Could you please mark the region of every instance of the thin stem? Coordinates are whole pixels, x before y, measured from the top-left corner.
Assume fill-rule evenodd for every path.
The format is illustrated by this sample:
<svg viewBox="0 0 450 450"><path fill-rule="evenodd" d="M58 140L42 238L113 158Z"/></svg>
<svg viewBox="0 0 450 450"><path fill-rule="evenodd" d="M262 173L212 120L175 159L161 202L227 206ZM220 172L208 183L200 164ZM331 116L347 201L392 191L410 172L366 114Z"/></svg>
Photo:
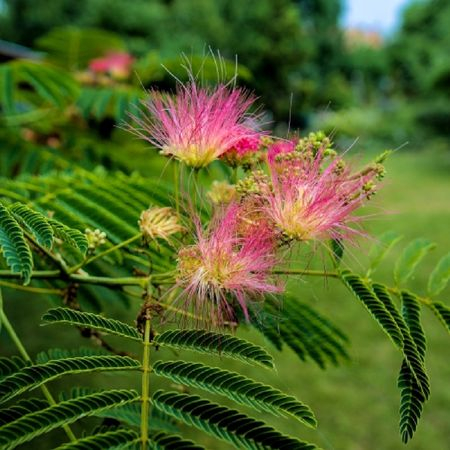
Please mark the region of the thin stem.
<svg viewBox="0 0 450 450"><path fill-rule="evenodd" d="M40 271L33 271L30 278L39 279L45 279L60 278L62 273L58 270L44 270ZM17 279L22 278L22 274L12 272L9 270L0 270L0 279Z"/></svg>
<svg viewBox="0 0 450 450"><path fill-rule="evenodd" d="M300 275L315 276L319 276L335 278L339 278L340 276L337 272L331 271L312 270L302 269L290 269L288 270L276 270L272 271L273 274L286 275Z"/></svg>
<svg viewBox="0 0 450 450"><path fill-rule="evenodd" d="M238 168L237 166L233 168L231 174L231 184L236 184L238 180Z"/></svg>
<svg viewBox="0 0 450 450"><path fill-rule="evenodd" d="M36 271L31 274L31 279L58 279L74 281L80 283L107 286L140 286L144 288L148 285L149 282L156 284L172 284L174 281L174 277L173 273L168 273L156 274L144 277L119 277L115 278L74 274L68 275L60 271ZM19 279L23 277L20 273L14 273L7 270L0 270L0 279Z"/></svg>
<svg viewBox="0 0 450 450"><path fill-rule="evenodd" d="M63 291L61 289L43 288L29 286L25 286L14 283L12 283L5 281L0 281L0 286L1 286L18 290L35 293L38 294L51 294L62 295Z"/></svg>
<svg viewBox="0 0 450 450"><path fill-rule="evenodd" d="M178 217L180 214L180 198L179 200L180 194L180 163L177 161L175 161L174 170L174 187L175 191L174 192L175 195L176 211Z"/></svg>
<svg viewBox="0 0 450 450"><path fill-rule="evenodd" d="M93 256L77 265L67 270L70 275L75 272L82 267L89 264L98 259L103 257L112 252L118 249L128 245L142 237L142 233L138 233L130 238L113 246L98 254Z"/></svg>
<svg viewBox="0 0 450 450"><path fill-rule="evenodd" d="M41 251L49 258L60 268L62 272L67 273L68 273L68 269L66 264L64 260L59 256L54 254L45 247L38 243L35 239L32 234L31 234L25 230L23 230L25 235L29 241Z"/></svg>
<svg viewBox="0 0 450 450"><path fill-rule="evenodd" d="M3 310L3 308L0 308L0 321L3 325L6 331L15 345L23 359L29 363L33 364L32 360L10 322ZM48 389L45 385L41 385L40 387L49 404L53 406L57 404L52 395ZM74 434L71 429L68 425L63 425L63 429L71 442L76 442L77 440ZM1 289L0 291L0 299L1 297Z"/></svg>
<svg viewBox="0 0 450 450"><path fill-rule="evenodd" d="M151 346L150 341L151 319L149 309L146 310L145 320L144 339L143 343L144 347L143 352L143 360L142 367L143 365L142 382L142 393L141 397L142 401L141 416L141 449L146 450L148 442L149 414L149 403L150 401L149 396L150 374L150 352Z"/></svg>

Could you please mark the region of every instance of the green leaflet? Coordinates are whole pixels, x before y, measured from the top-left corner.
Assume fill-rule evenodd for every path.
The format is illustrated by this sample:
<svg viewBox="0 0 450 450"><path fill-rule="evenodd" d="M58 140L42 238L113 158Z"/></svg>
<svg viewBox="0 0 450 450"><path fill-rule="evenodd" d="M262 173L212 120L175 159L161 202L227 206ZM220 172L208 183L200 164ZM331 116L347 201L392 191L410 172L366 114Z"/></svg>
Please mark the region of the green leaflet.
<svg viewBox="0 0 450 450"><path fill-rule="evenodd" d="M229 443L237 448L256 450L263 448L285 448L291 450L312 450L317 448L316 446L282 434L263 422L252 418L235 410L217 404L201 398L195 395L182 394L174 392L157 391L153 396L152 402L157 408L189 425L193 426L219 439Z"/></svg>
<svg viewBox="0 0 450 450"><path fill-rule="evenodd" d="M163 431L159 431L150 434L150 441L149 446L151 450L205 450L204 447L200 446L189 440L180 437L176 435L169 434Z"/></svg>
<svg viewBox="0 0 450 450"><path fill-rule="evenodd" d="M48 222L52 228L54 233L56 237L60 239L64 242L78 249L81 253L85 254L88 247L88 243L85 234L74 228L71 228L58 221L53 219L49 219Z"/></svg>
<svg viewBox="0 0 450 450"><path fill-rule="evenodd" d="M6 408L0 409L0 426L12 422L26 414L44 409L48 406L48 401L44 399L40 398L32 398L28 399L22 399L17 402L13 405Z"/></svg>
<svg viewBox="0 0 450 450"><path fill-rule="evenodd" d="M429 306L437 317L447 330L450 334L450 308L442 303L440 302L432 302Z"/></svg>
<svg viewBox="0 0 450 450"><path fill-rule="evenodd" d="M69 358L91 356L112 356L107 351L100 348L84 347L78 347L80 348L70 349L53 348L46 351L41 352L36 355L36 364L43 364L49 361L54 360L59 360Z"/></svg>
<svg viewBox="0 0 450 450"><path fill-rule="evenodd" d="M212 393L224 395L240 404L253 408L259 411L266 411L278 416L291 415L306 425L312 427L316 427L316 420L310 408L295 398L285 394L277 389L255 381L237 373L214 367L210 367L200 363L177 361L157 361L153 366L153 370L156 375L168 378L177 383L202 389Z"/></svg>
<svg viewBox="0 0 450 450"><path fill-rule="evenodd" d="M43 364L28 366L23 368L17 372L13 373L0 381L0 403L5 402L18 395L28 390L34 389L42 384L60 377L64 375L75 374L86 372L103 371L132 370L138 370L141 366L139 362L127 356L86 356L82 357L62 359L58 360L53 360Z"/></svg>
<svg viewBox="0 0 450 450"><path fill-rule="evenodd" d="M345 248L342 239L332 239L330 242L331 251L332 255L333 262L335 267L338 267L344 255L344 252Z"/></svg>
<svg viewBox="0 0 450 450"><path fill-rule="evenodd" d="M118 450L132 447L129 447L139 441L139 436L135 431L127 429L118 429L115 430L89 436L82 438L73 443L66 443L56 448L55 450L103 450L111 448Z"/></svg>
<svg viewBox="0 0 450 450"><path fill-rule="evenodd" d="M98 412L104 410L123 404L135 401L139 398L136 391L128 390L110 390L93 394L62 402L54 406L50 406L42 410L36 411L26 414L14 421L0 427L0 449L7 450L11 449L22 443L28 442L38 436L60 427L65 424L70 424L83 417L94 415Z"/></svg>
<svg viewBox="0 0 450 450"><path fill-rule="evenodd" d="M406 442L412 437L420 418L424 403L427 399L429 395L429 380L425 369L423 356L424 352L422 338L418 338L417 322L419 319L417 305L411 295L406 293L402 293L403 301L402 316L398 311L391 298L386 287L380 284L373 283L373 290L377 296L384 304L389 311L401 330L403 337L403 359L398 379L398 386L400 390L401 397L400 406L400 431L403 441Z"/></svg>
<svg viewBox="0 0 450 450"><path fill-rule="evenodd" d="M260 331L281 351L283 342L294 351L301 360L306 361L309 357L322 368L326 368L328 364L339 365L342 360L348 360L349 356L346 350L347 338L335 325L308 305L291 296L286 296L279 307L268 298L265 303L264 313L255 317L251 323Z"/></svg>
<svg viewBox="0 0 450 450"><path fill-rule="evenodd" d="M21 228L5 206L0 203L0 246L6 261L12 272L21 274L25 285L29 283L31 276L33 265L32 255L28 244Z"/></svg>
<svg viewBox="0 0 450 450"><path fill-rule="evenodd" d="M10 357L0 357L0 379L8 376L16 372L29 365L29 363L22 358L18 356L12 356Z"/></svg>
<svg viewBox="0 0 450 450"><path fill-rule="evenodd" d="M209 331L191 329L193 330L170 330L156 336L154 340L155 344L181 349L191 350L196 352L229 357L251 364L256 364L268 368L274 368L274 364L272 356L266 352L263 348L238 337L227 334L223 334Z"/></svg>
<svg viewBox="0 0 450 450"><path fill-rule="evenodd" d="M428 281L428 292L430 296L435 296L441 293L445 288L450 278L450 252L442 258L440 260L431 274Z"/></svg>
<svg viewBox="0 0 450 450"><path fill-rule="evenodd" d="M400 432L404 443L411 439L415 431L423 409L423 405L429 395L429 390L424 392L423 384L419 385L417 382L417 378L413 376L410 367L403 362L398 379L398 385L401 390L400 417ZM420 322L420 307L414 296L406 292L402 292L402 314L408 326L412 338L423 362L425 357L426 343L424 332Z"/></svg>
<svg viewBox="0 0 450 450"><path fill-rule="evenodd" d="M20 203L16 203L10 207L10 210L18 221L20 221L34 236L39 244L49 249L52 247L54 234L53 229L45 216L38 212L34 211L26 205Z"/></svg>
<svg viewBox="0 0 450 450"><path fill-rule="evenodd" d="M126 337L134 340L141 341L142 337L137 329L127 324L115 319L108 319L97 314L77 311L69 308L55 308L48 310L41 319L49 324L54 323L66 323L78 326L95 329L105 333Z"/></svg>
<svg viewBox="0 0 450 450"><path fill-rule="evenodd" d="M402 254L396 263L394 271L394 278L397 284L400 285L406 283L413 274L415 269L420 262L431 250L435 248L435 244L427 239L420 238L411 242L404 250Z"/></svg>
<svg viewBox="0 0 450 450"><path fill-rule="evenodd" d="M382 301L374 294L370 287L362 278L356 275L347 270L343 270L341 274L343 280L356 297L362 302L374 318L392 341L398 348L402 348L403 344L403 339L402 334L397 324L391 314L386 308Z"/></svg>
<svg viewBox="0 0 450 450"><path fill-rule="evenodd" d="M129 426L139 427L141 423L141 402L134 403L130 403L95 414L99 417L113 418ZM149 419L149 429L168 432L171 433L177 433L179 430L175 420L171 417L155 408L151 408ZM79 394L76 392L72 392L72 394Z"/></svg>

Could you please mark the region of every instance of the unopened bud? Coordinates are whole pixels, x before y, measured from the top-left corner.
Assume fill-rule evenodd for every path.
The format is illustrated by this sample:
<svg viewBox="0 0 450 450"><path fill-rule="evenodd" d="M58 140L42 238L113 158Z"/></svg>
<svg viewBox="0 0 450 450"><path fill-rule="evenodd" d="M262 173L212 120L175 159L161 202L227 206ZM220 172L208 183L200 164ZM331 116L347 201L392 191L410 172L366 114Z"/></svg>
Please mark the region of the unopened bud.
<svg viewBox="0 0 450 450"><path fill-rule="evenodd" d="M106 233L98 229L92 230L88 228L85 230L85 234L88 242L88 249L92 251L104 244L106 243Z"/></svg>

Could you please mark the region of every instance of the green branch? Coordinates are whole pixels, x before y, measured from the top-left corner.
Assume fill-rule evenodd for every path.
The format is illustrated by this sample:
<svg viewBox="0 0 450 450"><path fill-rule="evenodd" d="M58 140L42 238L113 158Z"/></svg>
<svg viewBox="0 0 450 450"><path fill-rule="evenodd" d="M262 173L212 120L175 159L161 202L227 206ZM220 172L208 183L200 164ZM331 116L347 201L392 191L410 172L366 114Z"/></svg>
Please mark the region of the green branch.
<svg viewBox="0 0 450 450"><path fill-rule="evenodd" d="M273 274L282 275L297 275L318 276L323 277L340 278L340 276L338 272L330 271L310 270L304 269L290 269L286 270L276 270L272 271Z"/></svg>
<svg viewBox="0 0 450 450"><path fill-rule="evenodd" d="M0 308L0 323L2 323L6 331L15 345L23 359L29 363L34 364L32 360L14 329L14 328L7 317L2 308ZM40 387L49 404L53 406L57 404L52 395L48 389L45 385L41 385ZM77 440L74 434L71 429L68 425L63 425L64 430L71 442L76 442ZM0 304L2 304L2 295L0 289Z"/></svg>
<svg viewBox="0 0 450 450"><path fill-rule="evenodd" d="M150 342L151 320L149 309L148 307L145 313L145 320L144 339L143 343L144 347L143 351L142 376L142 391L141 398L142 402L141 415L141 449L146 450L148 442L149 414L149 404L150 400L149 396L150 366L150 352L151 346Z"/></svg>
<svg viewBox="0 0 450 450"><path fill-rule="evenodd" d="M75 266L67 270L70 275L75 272L81 268L87 265L100 258L101 258L114 251L128 245L142 237L142 233L138 233L130 238L111 247L100 253L89 258Z"/></svg>

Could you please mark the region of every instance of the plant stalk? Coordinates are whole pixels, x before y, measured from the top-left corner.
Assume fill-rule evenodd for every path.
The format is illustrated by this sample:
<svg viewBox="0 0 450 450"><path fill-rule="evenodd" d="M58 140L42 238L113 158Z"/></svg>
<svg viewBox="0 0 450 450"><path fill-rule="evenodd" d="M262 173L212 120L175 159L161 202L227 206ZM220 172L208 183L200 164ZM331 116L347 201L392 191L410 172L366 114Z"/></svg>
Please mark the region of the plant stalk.
<svg viewBox="0 0 450 450"><path fill-rule="evenodd" d="M115 245L98 254L93 256L89 258L77 265L69 269L67 273L72 274L81 268L87 265L100 258L101 258L114 251L132 243L142 237L142 233L138 233L130 238Z"/></svg>
<svg viewBox="0 0 450 450"><path fill-rule="evenodd" d="M146 450L148 443L149 407L150 398L149 397L150 373L150 353L151 345L150 341L151 321L150 312L148 308L145 315L145 320L144 339L143 343L144 347L143 352L143 360L142 367L143 365L142 380L142 392L141 397L142 401L141 414L141 450Z"/></svg>
<svg viewBox="0 0 450 450"><path fill-rule="evenodd" d="M14 328L7 317L2 308L0 308L0 321L21 355L25 361L34 364L32 360L14 329ZM52 395L48 389L45 385L41 385L40 388L47 400L49 405L53 406L57 404ZM63 428L67 436L71 442L76 442L77 440L69 425L63 425ZM0 291L0 298L1 296L1 289Z"/></svg>
<svg viewBox="0 0 450 450"><path fill-rule="evenodd" d="M272 271L273 274L286 275L300 275L315 276L319 276L335 278L339 278L341 276L336 272L330 271L330 272L318 270L296 269L291 269L287 270L276 270Z"/></svg>

